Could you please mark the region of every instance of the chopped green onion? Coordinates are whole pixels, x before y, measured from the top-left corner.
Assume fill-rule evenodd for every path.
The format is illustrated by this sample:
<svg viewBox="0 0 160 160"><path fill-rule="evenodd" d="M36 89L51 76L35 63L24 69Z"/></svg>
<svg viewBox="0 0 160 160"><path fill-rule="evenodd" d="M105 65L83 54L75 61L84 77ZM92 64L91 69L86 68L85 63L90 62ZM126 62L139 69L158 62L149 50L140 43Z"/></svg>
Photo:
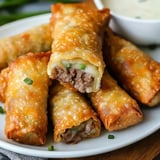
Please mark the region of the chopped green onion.
<svg viewBox="0 0 160 160"><path fill-rule="evenodd" d="M36 1L30 0L0 0L0 25L2 25L9 22L20 19L27 17L38 15L46 13L50 13L50 9L46 7L45 6L43 10L43 8L39 10L35 11L30 10L29 12L27 11L30 5L38 5L42 2L47 2L47 5L58 2L65 3L74 3L82 1L80 0L34 0Z"/></svg>
<svg viewBox="0 0 160 160"><path fill-rule="evenodd" d="M24 79L24 82L29 85L31 85L33 82L33 80L27 77L27 78Z"/></svg>
<svg viewBox="0 0 160 160"><path fill-rule="evenodd" d="M137 19L141 19L141 17L139 16L134 17Z"/></svg>
<svg viewBox="0 0 160 160"><path fill-rule="evenodd" d="M72 131L75 132L79 131L78 130L78 128L79 127L76 126L72 127Z"/></svg>
<svg viewBox="0 0 160 160"><path fill-rule="evenodd" d="M0 114L1 114L5 113L3 108L2 107L1 105L0 108Z"/></svg>
<svg viewBox="0 0 160 160"><path fill-rule="evenodd" d="M70 63L66 63L65 66L65 68L70 69L72 66L72 64Z"/></svg>
<svg viewBox="0 0 160 160"><path fill-rule="evenodd" d="M0 24L1 25L2 25L9 22L17 20L24 18L33 16L42 14L47 13L49 13L49 11L34 11L36 12L32 12L26 13L28 12L21 13L7 14L2 14L0 11L0 21L1 19Z"/></svg>
<svg viewBox="0 0 160 160"><path fill-rule="evenodd" d="M84 70L86 67L86 65L82 63L78 65L78 68L82 70Z"/></svg>
<svg viewBox="0 0 160 160"><path fill-rule="evenodd" d="M115 136L110 134L109 136L108 134L108 139L114 139L115 137Z"/></svg>
<svg viewBox="0 0 160 160"><path fill-rule="evenodd" d="M52 145L48 146L48 151L54 151L54 147L55 146Z"/></svg>

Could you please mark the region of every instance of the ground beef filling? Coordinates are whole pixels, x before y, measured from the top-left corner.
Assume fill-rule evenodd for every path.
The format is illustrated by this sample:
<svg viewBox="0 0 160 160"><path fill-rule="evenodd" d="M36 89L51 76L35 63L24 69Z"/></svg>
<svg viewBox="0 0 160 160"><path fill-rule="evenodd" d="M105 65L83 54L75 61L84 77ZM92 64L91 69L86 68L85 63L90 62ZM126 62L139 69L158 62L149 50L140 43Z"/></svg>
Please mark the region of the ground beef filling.
<svg viewBox="0 0 160 160"><path fill-rule="evenodd" d="M56 79L65 83L69 83L80 92L83 93L85 93L87 88L92 85L92 83L94 79L91 74L85 72L81 70L72 68L68 69L64 69L60 67L56 67L55 69L56 73Z"/></svg>
<svg viewBox="0 0 160 160"><path fill-rule="evenodd" d="M93 119L89 119L89 120L82 123L78 126L76 126L70 129L67 129L61 136L63 142L67 143L71 143L75 144L82 140L86 138L92 137L96 132L95 121L94 123Z"/></svg>

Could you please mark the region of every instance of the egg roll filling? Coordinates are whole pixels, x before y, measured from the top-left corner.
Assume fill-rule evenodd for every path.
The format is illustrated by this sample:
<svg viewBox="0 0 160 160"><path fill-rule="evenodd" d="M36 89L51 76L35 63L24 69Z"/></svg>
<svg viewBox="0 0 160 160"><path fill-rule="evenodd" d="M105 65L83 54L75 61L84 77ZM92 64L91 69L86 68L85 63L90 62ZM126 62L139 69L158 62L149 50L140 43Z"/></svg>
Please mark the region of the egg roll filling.
<svg viewBox="0 0 160 160"><path fill-rule="evenodd" d="M75 144L84 139L90 137L94 136L95 133L97 133L96 128L96 123L92 118L88 120L87 121L83 122L78 126L73 126L72 128L68 129L66 129L66 130L61 136L63 142L67 143L71 143Z"/></svg>
<svg viewBox="0 0 160 160"><path fill-rule="evenodd" d="M92 89L96 84L97 79L98 71L97 67L94 66L85 61L80 60L76 59L77 60L65 60L60 64L56 64L58 65L54 67L55 79L63 83L68 83L80 92L82 93L89 92L92 90Z"/></svg>

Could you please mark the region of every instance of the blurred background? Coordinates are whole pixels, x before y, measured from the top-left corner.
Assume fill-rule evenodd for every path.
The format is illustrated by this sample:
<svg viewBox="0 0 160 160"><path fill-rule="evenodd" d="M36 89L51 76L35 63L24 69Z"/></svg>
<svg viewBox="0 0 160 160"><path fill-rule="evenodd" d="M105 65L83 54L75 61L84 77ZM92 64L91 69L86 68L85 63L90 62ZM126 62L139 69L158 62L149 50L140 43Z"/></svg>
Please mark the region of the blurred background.
<svg viewBox="0 0 160 160"><path fill-rule="evenodd" d="M80 2L80 0L0 0L0 25L6 24L6 23L14 21L20 19L33 16L42 14L46 13L50 13L50 6L51 4L59 2L64 3L73 3Z"/></svg>

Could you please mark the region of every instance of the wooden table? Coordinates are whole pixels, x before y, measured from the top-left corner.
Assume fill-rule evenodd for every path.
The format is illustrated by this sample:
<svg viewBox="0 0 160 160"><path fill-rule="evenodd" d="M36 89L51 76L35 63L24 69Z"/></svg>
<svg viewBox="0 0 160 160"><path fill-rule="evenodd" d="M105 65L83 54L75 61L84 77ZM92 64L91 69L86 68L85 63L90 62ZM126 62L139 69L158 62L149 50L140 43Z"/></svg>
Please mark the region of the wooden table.
<svg viewBox="0 0 160 160"><path fill-rule="evenodd" d="M62 159L65 160L153 160L153 159L156 155L160 154L160 130L158 130L158 131L149 136L138 142L123 148L107 153L94 156L79 158L75 158L69 159L71 158ZM93 0L83 0L87 3L92 7L95 7ZM51 159L49 160L53 160L55 159ZM146 132L144 131L143 131L141 132Z"/></svg>

